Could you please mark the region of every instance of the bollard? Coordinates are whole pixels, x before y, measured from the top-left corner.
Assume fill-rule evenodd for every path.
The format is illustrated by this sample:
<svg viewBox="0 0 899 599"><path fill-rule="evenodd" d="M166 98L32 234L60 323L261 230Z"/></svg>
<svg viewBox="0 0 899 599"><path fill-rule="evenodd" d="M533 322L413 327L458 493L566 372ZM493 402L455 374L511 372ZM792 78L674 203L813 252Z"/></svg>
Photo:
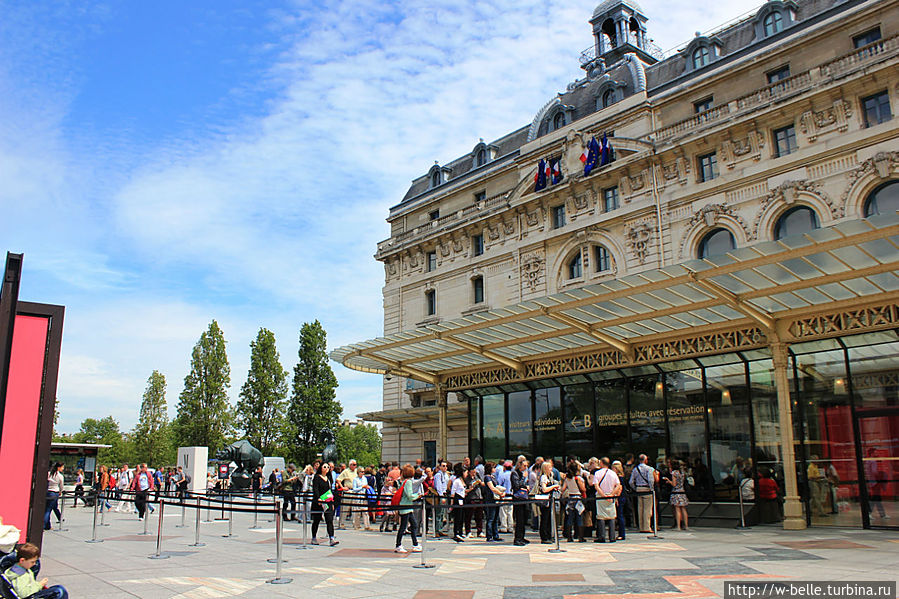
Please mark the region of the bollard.
<svg viewBox="0 0 899 599"><path fill-rule="evenodd" d="M738 530L747 530L751 528L745 524L744 508L743 499L743 495L742 490L743 486L742 484L738 486L738 491L739 501L741 520L740 525L735 528ZM744 480L749 480L748 478Z"/></svg>
<svg viewBox="0 0 899 599"><path fill-rule="evenodd" d="M92 528L92 539L85 541L88 543L100 543L104 541L97 538L96 534L97 520L97 513L100 505L99 500L99 493L97 493L95 498Z"/></svg>
<svg viewBox="0 0 899 599"><path fill-rule="evenodd" d="M649 539L662 539L663 537L658 534L658 508L655 491L655 485L651 486L652 497L653 519L653 534L646 537Z"/></svg>
<svg viewBox="0 0 899 599"><path fill-rule="evenodd" d="M195 536L195 543L188 546L197 547L201 547L206 545L200 542L200 521L201 503L201 499L199 495L197 496L196 511Z"/></svg>
<svg viewBox="0 0 899 599"><path fill-rule="evenodd" d="M270 584L287 584L292 582L292 578L282 578L282 561L287 561L282 559L283 551L282 524L280 500L276 500L275 505L276 512L275 516L276 530L276 556L275 560L276 566L276 577L266 582ZM271 558L267 562L272 563Z"/></svg>
<svg viewBox="0 0 899 599"><path fill-rule="evenodd" d="M560 544L556 519L555 500L555 495L553 491L550 495L551 523L555 543L555 547L548 549L548 552L553 553L557 553L566 552L566 550L560 548Z"/></svg>
<svg viewBox="0 0 899 599"><path fill-rule="evenodd" d="M425 520L426 516L425 503L422 499L421 508L422 523L421 532L421 538L420 542L422 550L421 553L421 562L412 566L415 568L420 568L425 569L434 568L435 564L428 564L425 559L426 547L427 525Z"/></svg>
<svg viewBox="0 0 899 599"><path fill-rule="evenodd" d="M149 556L149 559L168 559L170 555L162 555L161 551L162 533L164 517L165 502L164 499L160 499L158 505L159 505L158 528L157 534L156 551L154 555Z"/></svg>
<svg viewBox="0 0 899 599"><path fill-rule="evenodd" d="M57 529L55 530L58 532L65 532L69 530L63 526L66 521L65 516L65 510L64 491L60 491L59 502L60 515Z"/></svg>

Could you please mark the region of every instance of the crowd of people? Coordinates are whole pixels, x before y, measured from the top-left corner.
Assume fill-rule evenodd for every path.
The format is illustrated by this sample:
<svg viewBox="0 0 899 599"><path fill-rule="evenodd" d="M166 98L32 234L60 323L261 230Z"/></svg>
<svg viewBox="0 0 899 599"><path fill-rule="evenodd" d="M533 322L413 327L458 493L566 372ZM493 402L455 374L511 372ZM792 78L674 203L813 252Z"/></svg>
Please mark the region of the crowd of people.
<svg viewBox="0 0 899 599"><path fill-rule="evenodd" d="M281 495L284 520L311 520L314 539L322 521L326 523L330 544L337 544L333 530L348 527L396 534L396 552L407 552L401 541L409 533L413 551L419 551L420 511L412 505L423 498L431 535L451 537L456 543L481 537L489 543L504 541L500 534L512 534L513 545L527 545L526 528L539 533L540 543L553 543L553 517L569 542L614 542L625 540L628 527L651 534L658 524L653 518L658 491L666 487L666 500L672 507L676 528L689 529L687 485L689 476L683 462L669 459L661 473L645 455L627 457L623 460L590 458L585 464L573 458L563 465L550 458L536 457L532 463L523 455L514 460L486 461L479 456L453 464L442 459L434 466L419 461L401 467L399 462L365 467L352 460L344 464L315 462L300 469L291 463L282 471L276 469L265 479L261 467L252 475L252 492Z"/></svg>
<svg viewBox="0 0 899 599"><path fill-rule="evenodd" d="M419 461L401 466L398 462L365 467L353 460L336 464L319 460L299 469L292 463L265 476L261 465L252 473L250 492L258 497L266 494L281 497L282 519L311 522L313 543L318 543L319 528L324 524L330 545L338 545L334 530L352 527L396 534L396 552L406 552L402 539L409 534L412 551L420 551L421 517L417 502L423 499L430 534L460 542L480 538L489 543L504 541L500 534L512 534L511 544L521 546L530 542L525 533L531 527L542 543L552 543L559 527L566 541L609 543L625 540L628 529L651 534L658 526L656 510L660 501L670 504L675 528L689 530L689 496L697 474L688 460L669 459L654 466L646 455L627 455L621 460L594 457L584 462L572 458L563 464L547 458L486 461L479 455L453 464L443 459L432 465ZM93 486L102 509L135 512L141 520L153 506L148 501L150 495L183 497L191 480L181 467L149 469L145 463L132 469L125 463L120 468L99 467ZM754 502L770 521L778 519L778 486L761 467L757 490L753 478L745 474L749 466L737 464L736 475L743 498ZM59 518L58 503L63 484L61 463L57 463L49 474L45 528L50 529L52 512ZM226 492L229 481L209 473L206 484L207 493ZM77 473L74 505L85 501L83 471Z"/></svg>

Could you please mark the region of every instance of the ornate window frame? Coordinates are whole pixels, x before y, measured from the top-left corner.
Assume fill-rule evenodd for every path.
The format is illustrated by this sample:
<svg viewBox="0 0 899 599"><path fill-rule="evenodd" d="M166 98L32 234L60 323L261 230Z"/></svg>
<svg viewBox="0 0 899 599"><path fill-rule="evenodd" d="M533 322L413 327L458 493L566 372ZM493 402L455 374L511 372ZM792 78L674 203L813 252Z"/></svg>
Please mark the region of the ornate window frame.
<svg viewBox="0 0 899 599"><path fill-rule="evenodd" d="M437 162L428 170L428 189L434 189L442 185L450 180L451 169L446 167L441 167Z"/></svg>
<svg viewBox="0 0 899 599"><path fill-rule="evenodd" d="M792 0L769 0L760 9L754 17L755 39L759 40L767 38L782 32L793 26L796 22L796 16L797 4ZM774 13L778 13L781 18L781 26L779 30L769 33L766 30L765 21Z"/></svg>
<svg viewBox="0 0 899 599"><path fill-rule="evenodd" d="M603 231L580 231L559 249L547 272L554 276L555 289L546 289L550 293L618 277L624 261L625 252L623 247L610 235ZM605 247L609 254L610 266L609 270L597 272L593 263L594 259L594 249L597 245ZM571 261L579 253L581 257L581 276L573 279L569 278L568 268Z"/></svg>
<svg viewBox="0 0 899 599"><path fill-rule="evenodd" d="M685 60L685 72L689 73L713 64L724 54L724 46L722 41L716 36L709 37L700 35L695 37L681 52ZM707 63L702 65L696 66L694 62L694 53L702 48L707 48L709 59Z"/></svg>

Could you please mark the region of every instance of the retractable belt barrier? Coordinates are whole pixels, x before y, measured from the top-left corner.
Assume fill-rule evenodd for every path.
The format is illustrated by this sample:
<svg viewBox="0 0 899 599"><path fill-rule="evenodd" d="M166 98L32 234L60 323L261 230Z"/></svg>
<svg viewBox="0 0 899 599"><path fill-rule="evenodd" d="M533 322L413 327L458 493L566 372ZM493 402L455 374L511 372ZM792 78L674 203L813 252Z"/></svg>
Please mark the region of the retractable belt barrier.
<svg viewBox="0 0 899 599"><path fill-rule="evenodd" d="M162 551L165 508L180 505L182 509L181 527L185 527L185 514L188 509L195 509L195 540L189 546L198 548L206 545L200 541L200 515L203 508L219 507L229 514L229 533L222 537L233 537L233 513L254 514L254 528L258 528L258 513L271 514L275 523L276 556L266 561L276 564L276 576L267 582L273 584L289 584L293 579L282 577L281 565L287 561L283 556L283 517L287 515L306 515L322 514L338 508L361 509L383 513L393 513L410 509L419 514L418 522L413 518L412 526L422 525L420 538L423 550L420 563L413 566L417 568L433 568L434 564L427 564L424 549L428 534L427 511L447 510L456 513L461 511L524 505L552 506L551 513L554 546L549 552L565 552L560 548L556 513L556 509L571 501L590 501L583 497L561 498L554 494L545 497L530 495L527 500L509 497L497 498L493 502L459 503L448 496L426 495L411 504L392 505L393 494L383 494L371 496L354 493L338 493L332 502L314 502L333 506L326 510L313 510L310 505L315 499L310 491L276 495L248 492L233 492L221 494L206 494L187 491L161 492L157 501L150 492L138 492L120 489L118 501L135 501L139 493L147 493L146 506L158 505L156 550L150 559L166 559L170 557ZM109 498L107 492L91 489L78 496L93 499L92 537L87 543L103 543L97 536L98 516L106 512L100 509ZM283 496L288 496L303 504L305 509L284 510ZM308 518L303 518L303 543L296 549L308 549L306 529ZM144 534L148 534L150 513L148 508L144 516ZM649 492L638 492L637 495L655 495L654 489ZM59 497L72 496L72 492L62 492ZM654 524L657 531L657 522L654 509ZM649 538L661 538L654 535Z"/></svg>

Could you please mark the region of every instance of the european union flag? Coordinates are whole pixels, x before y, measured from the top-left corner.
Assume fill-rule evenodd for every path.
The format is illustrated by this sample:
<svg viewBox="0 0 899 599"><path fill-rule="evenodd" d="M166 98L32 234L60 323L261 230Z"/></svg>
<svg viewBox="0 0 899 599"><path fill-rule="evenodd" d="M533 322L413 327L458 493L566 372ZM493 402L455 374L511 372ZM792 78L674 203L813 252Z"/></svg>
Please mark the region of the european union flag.
<svg viewBox="0 0 899 599"><path fill-rule="evenodd" d="M589 176L591 172L596 165L600 157L601 151L599 144L593 136L588 146L588 152L587 159L584 166L584 177Z"/></svg>

